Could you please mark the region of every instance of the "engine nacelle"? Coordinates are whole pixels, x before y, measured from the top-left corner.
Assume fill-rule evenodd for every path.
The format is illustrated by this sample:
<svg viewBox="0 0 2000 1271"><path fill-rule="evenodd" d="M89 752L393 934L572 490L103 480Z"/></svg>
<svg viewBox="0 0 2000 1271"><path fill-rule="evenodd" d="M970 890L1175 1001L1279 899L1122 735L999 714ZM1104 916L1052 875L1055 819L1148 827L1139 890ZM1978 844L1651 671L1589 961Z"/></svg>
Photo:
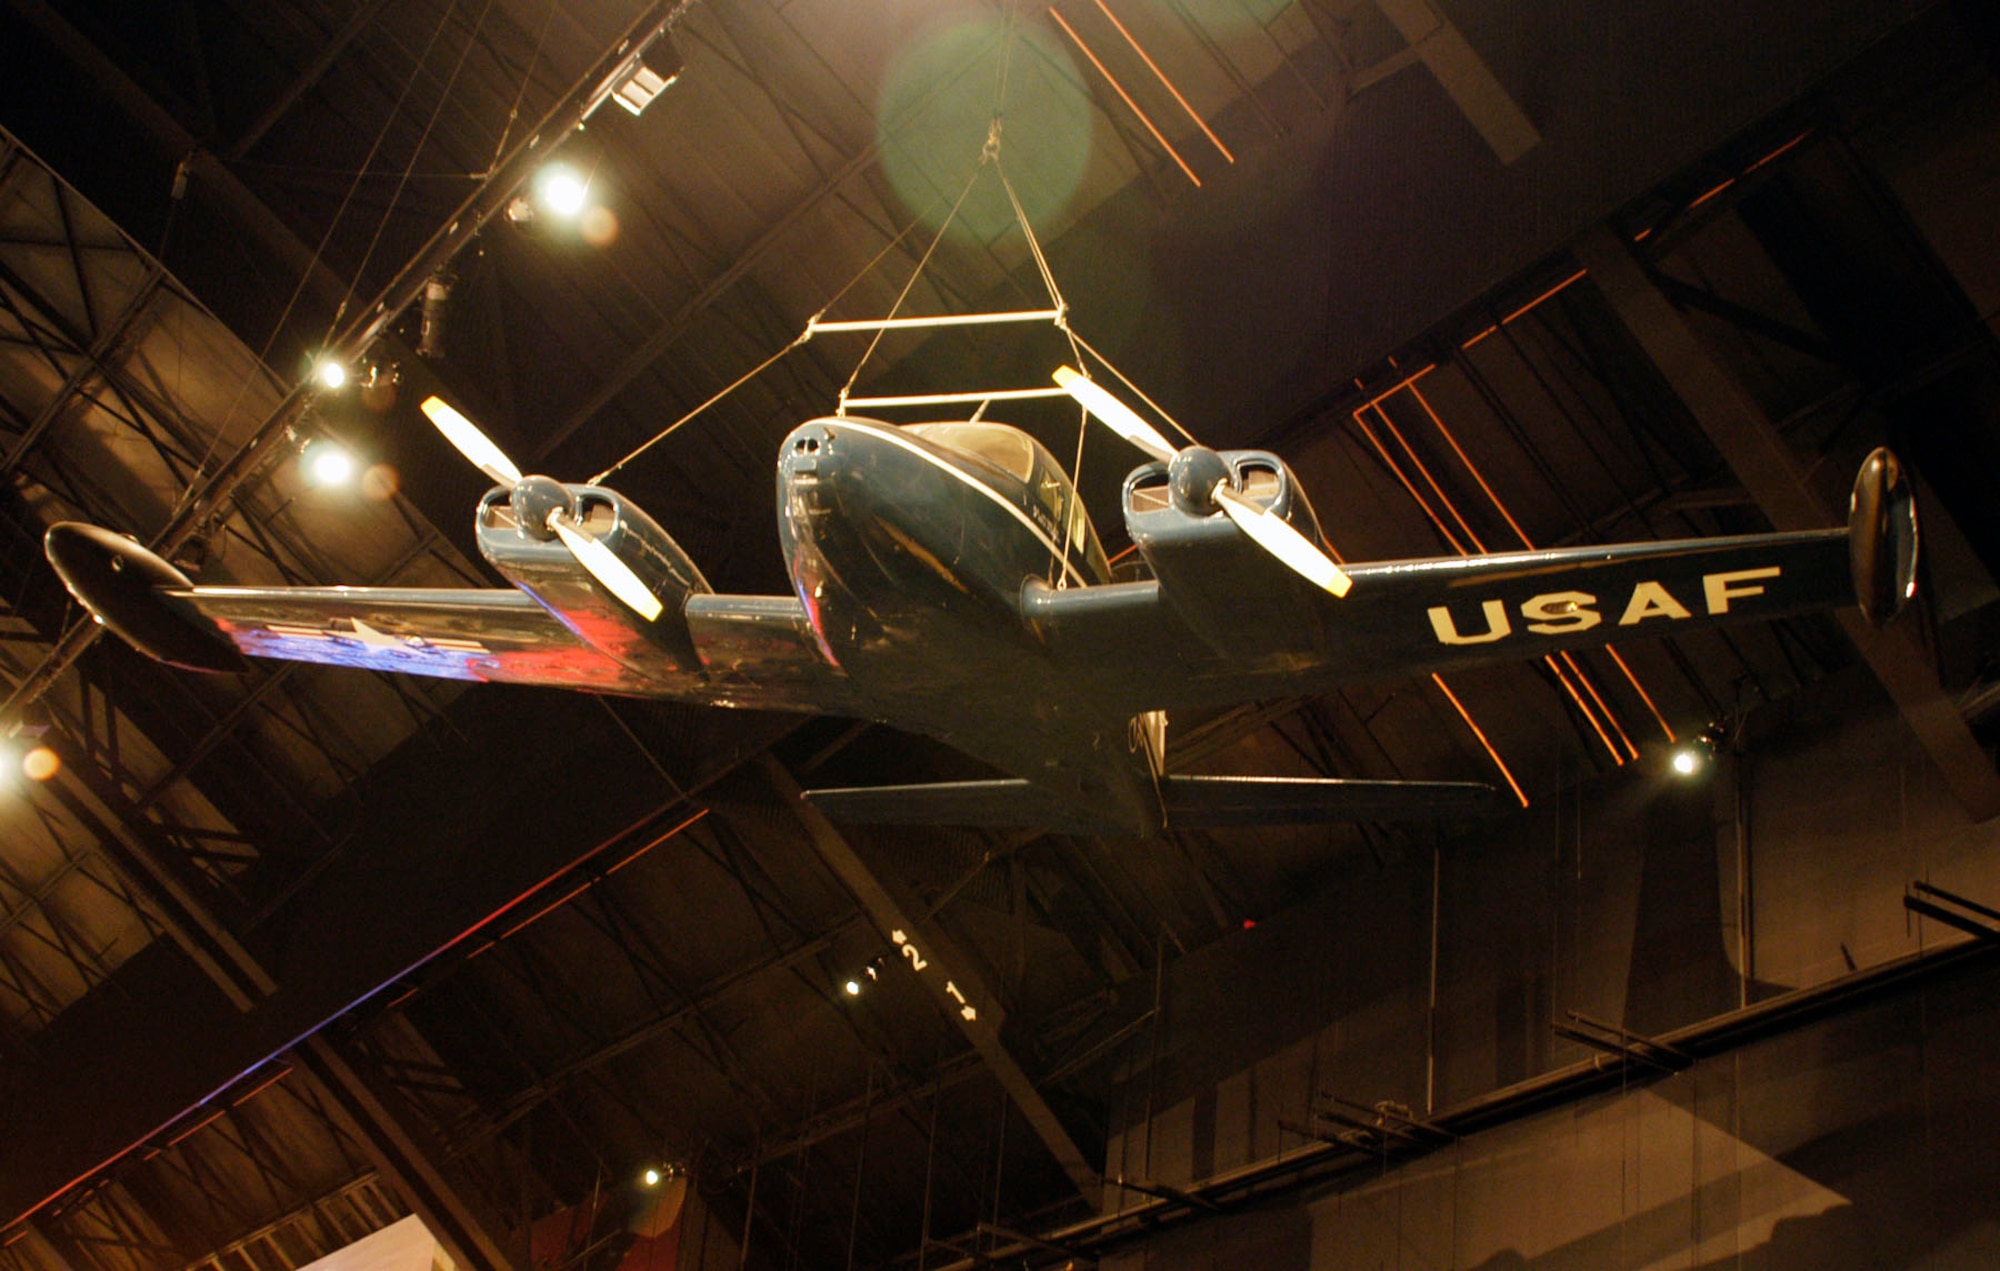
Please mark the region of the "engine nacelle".
<svg viewBox="0 0 2000 1271"><path fill-rule="evenodd" d="M587 485L559 485L545 478L528 477L512 490L494 489L480 503L475 526L480 551L491 564L586 643L644 674L700 672L701 664L683 611L688 596L713 590L681 547L647 514L613 490ZM605 591L545 524L551 499L565 501L574 521L633 571L664 607L657 620L649 622Z"/></svg>
<svg viewBox="0 0 2000 1271"><path fill-rule="evenodd" d="M1292 631L1317 632L1323 628L1325 595L1246 537L1200 490L1188 485L1192 464L1179 461L1171 474L1167 464L1156 462L1136 468L1123 483L1122 504L1127 531L1159 582L1162 594L1194 632L1223 654L1265 647L1268 624L1277 623ZM1326 546L1316 516L1292 472L1277 455L1261 451L1199 452L1204 466L1194 483L1226 473L1234 489L1271 509L1316 546Z"/></svg>

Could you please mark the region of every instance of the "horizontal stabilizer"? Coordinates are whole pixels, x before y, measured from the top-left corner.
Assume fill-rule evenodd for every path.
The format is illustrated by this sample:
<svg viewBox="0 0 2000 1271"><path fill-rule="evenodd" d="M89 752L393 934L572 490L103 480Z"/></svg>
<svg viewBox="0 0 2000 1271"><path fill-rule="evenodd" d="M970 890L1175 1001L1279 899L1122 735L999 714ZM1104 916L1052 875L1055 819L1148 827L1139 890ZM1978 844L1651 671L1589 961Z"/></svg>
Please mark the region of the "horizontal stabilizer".
<svg viewBox="0 0 2000 1271"><path fill-rule="evenodd" d="M1489 811L1496 791L1489 785L1461 782L1425 782L1169 775L1160 780L1167 829L1449 819ZM814 790L804 796L833 820L881 824L934 824L992 828L1037 826L1064 833L1114 833L1083 805L1070 805L1023 779L986 780Z"/></svg>
<svg viewBox="0 0 2000 1271"><path fill-rule="evenodd" d="M1493 787L1480 783L1177 775L1160 779L1168 829L1271 826L1361 821L1440 820L1489 812L1496 792Z"/></svg>

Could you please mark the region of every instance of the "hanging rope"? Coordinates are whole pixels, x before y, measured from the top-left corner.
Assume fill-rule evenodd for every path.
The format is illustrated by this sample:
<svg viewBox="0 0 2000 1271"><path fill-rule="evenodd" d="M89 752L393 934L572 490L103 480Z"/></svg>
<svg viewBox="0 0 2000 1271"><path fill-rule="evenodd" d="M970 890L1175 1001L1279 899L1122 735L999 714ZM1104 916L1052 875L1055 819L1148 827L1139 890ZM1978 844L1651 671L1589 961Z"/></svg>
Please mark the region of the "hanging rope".
<svg viewBox="0 0 2000 1271"><path fill-rule="evenodd" d="M971 174L893 303L887 316L892 319L896 316L957 217L990 158L997 155L999 124L997 117L990 126L988 139ZM847 400L863 369L878 347L885 332L878 329L838 395L836 415L844 416Z"/></svg>

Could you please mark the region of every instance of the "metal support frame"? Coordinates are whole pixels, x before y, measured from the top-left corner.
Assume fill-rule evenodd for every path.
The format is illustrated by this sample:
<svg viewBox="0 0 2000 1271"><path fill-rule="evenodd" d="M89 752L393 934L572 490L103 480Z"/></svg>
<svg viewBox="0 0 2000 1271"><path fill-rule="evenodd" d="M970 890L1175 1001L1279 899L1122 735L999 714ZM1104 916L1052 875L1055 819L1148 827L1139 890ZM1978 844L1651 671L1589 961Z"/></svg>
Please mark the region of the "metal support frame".
<svg viewBox="0 0 2000 1271"><path fill-rule="evenodd" d="M776 758L767 753L757 761L763 774L796 814L818 855L856 898L872 921L911 964L936 1001L953 1018L1066 1174L1091 1205L1098 1203L1103 1181L1030 1077L1001 1040L1005 1012L972 963L933 920L907 886L874 871L821 811L804 801L798 783Z"/></svg>
<svg viewBox="0 0 2000 1271"><path fill-rule="evenodd" d="M1774 422L1714 357L1622 240L1602 225L1587 233L1574 247L1578 259L1772 523L1781 532L1838 525L1834 511L1820 498ZM2000 776L1961 718L1909 624L1876 629L1850 608L1839 613L1838 620L1893 699L1962 808L1977 821L2000 815Z"/></svg>
<svg viewBox="0 0 2000 1271"><path fill-rule="evenodd" d="M1503 164L1510 164L1540 143L1539 132L1462 33L1440 13L1429 0L1376 0L1377 9L1397 28L1417 60L1423 62Z"/></svg>

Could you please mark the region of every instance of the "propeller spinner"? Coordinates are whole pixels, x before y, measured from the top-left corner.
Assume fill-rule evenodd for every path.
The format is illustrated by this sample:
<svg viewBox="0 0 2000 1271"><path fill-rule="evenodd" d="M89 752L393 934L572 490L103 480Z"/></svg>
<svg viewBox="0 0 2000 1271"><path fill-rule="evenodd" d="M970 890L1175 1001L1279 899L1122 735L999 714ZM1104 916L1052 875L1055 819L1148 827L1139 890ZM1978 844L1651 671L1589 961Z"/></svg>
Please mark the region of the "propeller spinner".
<svg viewBox="0 0 2000 1271"><path fill-rule="evenodd" d="M1300 576L1337 597L1344 597L1353 585L1349 576L1325 553L1279 515L1236 491L1228 470L1212 450L1198 446L1175 448L1160 432L1120 400L1075 369L1065 366L1056 369L1053 380L1091 414L1133 445L1169 466L1170 480L1195 507L1218 506L1252 541Z"/></svg>
<svg viewBox="0 0 2000 1271"><path fill-rule="evenodd" d="M526 522L535 522L558 538L587 573L617 599L649 622L657 620L665 607L640 578L621 558L585 530L566 488L546 477L526 476L470 419L435 395L421 402L421 409L456 450L498 484L514 487L513 506Z"/></svg>

